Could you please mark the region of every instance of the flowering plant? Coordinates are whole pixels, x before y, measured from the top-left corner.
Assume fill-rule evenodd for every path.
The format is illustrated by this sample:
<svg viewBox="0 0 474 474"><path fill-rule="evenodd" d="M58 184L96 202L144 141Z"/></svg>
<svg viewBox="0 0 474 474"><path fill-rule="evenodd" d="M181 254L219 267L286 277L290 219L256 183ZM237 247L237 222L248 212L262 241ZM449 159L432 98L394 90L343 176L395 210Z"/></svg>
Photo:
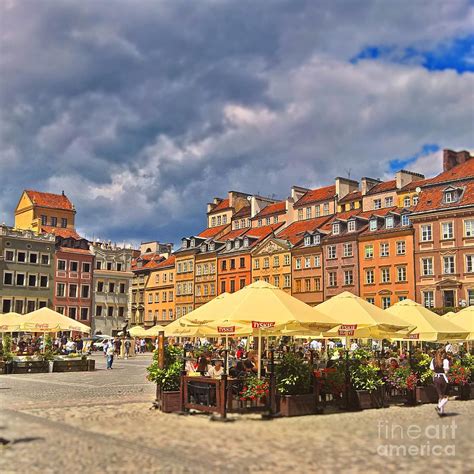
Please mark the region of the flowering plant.
<svg viewBox="0 0 474 474"><path fill-rule="evenodd" d="M342 394L344 390L345 384L345 376L343 371L336 368L325 368L327 369L318 370L314 372L316 378L320 379L321 385L321 389L323 393L329 393L334 396L338 396Z"/></svg>
<svg viewBox="0 0 474 474"><path fill-rule="evenodd" d="M411 371L410 367L400 367L387 374L386 381L393 387L398 389L402 389L413 390L416 386L418 381L418 377L415 372Z"/></svg>
<svg viewBox="0 0 474 474"><path fill-rule="evenodd" d="M267 395L269 391L269 383L254 376L252 376L247 378L243 389L240 393L240 400L244 401L247 400L259 400L263 398Z"/></svg>
<svg viewBox="0 0 474 474"><path fill-rule="evenodd" d="M448 379L451 384L456 385L465 385L469 383L471 372L469 368L465 367L458 363L455 363L451 368L448 374Z"/></svg>

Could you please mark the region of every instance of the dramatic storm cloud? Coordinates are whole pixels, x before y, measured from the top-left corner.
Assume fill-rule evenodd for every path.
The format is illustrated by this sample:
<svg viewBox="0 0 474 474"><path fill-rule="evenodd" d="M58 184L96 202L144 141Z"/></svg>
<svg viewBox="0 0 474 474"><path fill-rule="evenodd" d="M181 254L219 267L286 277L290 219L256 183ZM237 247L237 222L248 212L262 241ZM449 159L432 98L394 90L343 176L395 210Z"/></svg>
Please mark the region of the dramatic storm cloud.
<svg viewBox="0 0 474 474"><path fill-rule="evenodd" d="M472 35L473 9L468 0L333 1L166 1L26 1L6 0L0 4L0 219L11 224L17 199L24 187L60 193L64 189L78 208L78 228L83 234L121 241L161 240L172 241L201 230L205 222L205 204L215 196L224 196L229 189L286 197L292 185L312 186L330 184L337 175L388 177L400 166L431 174L439 172L441 148L473 148L474 39Z"/></svg>

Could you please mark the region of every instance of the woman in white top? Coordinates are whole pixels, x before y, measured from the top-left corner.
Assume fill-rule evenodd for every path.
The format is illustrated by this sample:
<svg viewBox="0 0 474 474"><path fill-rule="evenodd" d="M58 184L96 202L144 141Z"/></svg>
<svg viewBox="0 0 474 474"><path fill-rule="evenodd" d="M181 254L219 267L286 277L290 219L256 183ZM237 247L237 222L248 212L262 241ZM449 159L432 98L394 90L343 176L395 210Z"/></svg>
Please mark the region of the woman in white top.
<svg viewBox="0 0 474 474"><path fill-rule="evenodd" d="M430 368L434 373L434 384L436 388L439 400L436 409L439 416L445 415L444 408L448 401L448 392L449 384L447 376L450 368L449 361L446 357L443 349L439 349L436 353L430 364Z"/></svg>
<svg viewBox="0 0 474 474"><path fill-rule="evenodd" d="M208 373L210 377L217 378L221 377L224 373L224 370L222 366L222 361L218 360L216 360L214 366L210 366L208 370Z"/></svg>

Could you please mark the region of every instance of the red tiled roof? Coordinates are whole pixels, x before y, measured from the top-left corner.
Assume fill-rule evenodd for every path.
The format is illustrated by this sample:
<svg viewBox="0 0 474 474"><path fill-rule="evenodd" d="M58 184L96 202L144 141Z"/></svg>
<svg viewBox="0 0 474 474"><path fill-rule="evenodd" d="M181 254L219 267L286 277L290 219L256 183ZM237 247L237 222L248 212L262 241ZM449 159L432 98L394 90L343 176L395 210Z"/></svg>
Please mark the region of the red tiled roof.
<svg viewBox="0 0 474 474"><path fill-rule="evenodd" d="M426 184L430 183L430 179L420 179L411 182L401 188L400 192L403 192L415 190L417 187L421 187Z"/></svg>
<svg viewBox="0 0 474 474"><path fill-rule="evenodd" d="M456 180L472 178L474 177L474 157L465 162L461 164L454 167L448 171L443 172L433 178L427 180L429 184L435 184L447 182Z"/></svg>
<svg viewBox="0 0 474 474"><path fill-rule="evenodd" d="M260 239L265 237L275 231L283 225L283 223L275 223L277 224L266 225L268 226L257 227L249 229L248 230L245 234L247 236L256 238Z"/></svg>
<svg viewBox="0 0 474 474"><path fill-rule="evenodd" d="M201 233L197 235L197 237L208 238L212 238L219 234L221 231L225 230L225 228L229 226L229 224L226 224L222 225L208 228L201 232Z"/></svg>
<svg viewBox="0 0 474 474"><path fill-rule="evenodd" d="M91 251L89 250L76 248L64 247L60 247L60 251L62 252L73 253L79 254L92 256L93 255Z"/></svg>
<svg viewBox="0 0 474 474"><path fill-rule="evenodd" d="M241 229L236 229L229 232L218 238L220 239L217 240L224 242L228 240L231 240L243 234L250 229L246 228L243 228Z"/></svg>
<svg viewBox="0 0 474 474"><path fill-rule="evenodd" d="M224 199L211 210L210 213L214 213L215 212L224 210L229 208L230 206L230 204L229 199Z"/></svg>
<svg viewBox="0 0 474 474"><path fill-rule="evenodd" d="M80 236L75 230L67 228L61 228L49 226L42 226L41 228L42 232L47 233L53 234L60 237L67 238L73 238L77 240L84 238Z"/></svg>
<svg viewBox="0 0 474 474"><path fill-rule="evenodd" d="M157 265L155 268L163 268L171 266L174 266L175 262L175 255L172 255L166 259L158 264Z"/></svg>
<svg viewBox="0 0 474 474"><path fill-rule="evenodd" d="M69 199L68 199L66 195L41 192L32 190L25 190L25 192L34 204L43 207L59 209L68 210L70 211L73 210L73 206Z"/></svg>
<svg viewBox="0 0 474 474"><path fill-rule="evenodd" d="M299 241L303 239L304 233L307 231L311 231L315 230L320 227L327 222L331 218L328 216L294 222L284 229L277 234L277 238L282 239L288 240L291 244L296 245Z"/></svg>
<svg viewBox="0 0 474 474"><path fill-rule="evenodd" d="M306 205L311 203L330 200L330 199L334 198L336 191L335 185L330 185L332 186L328 186L311 190L307 192L295 203L294 208Z"/></svg>
<svg viewBox="0 0 474 474"><path fill-rule="evenodd" d="M276 203L270 204L268 205L259 212L254 218L255 219L268 216L270 215L279 214L286 212L286 201L281 201Z"/></svg>
<svg viewBox="0 0 474 474"><path fill-rule="evenodd" d="M396 180L394 179L395 180L391 180L383 182L382 182L374 186L369 190L367 194L370 195L389 191L397 189L396 186Z"/></svg>
<svg viewBox="0 0 474 474"><path fill-rule="evenodd" d="M235 218L247 217L250 215L251 211L251 210L250 206L244 206L232 216L233 220Z"/></svg>
<svg viewBox="0 0 474 474"><path fill-rule="evenodd" d="M443 203L443 191L449 186L447 185L424 188L419 196L419 201L414 210L415 213L421 212L432 211L438 209L444 209L457 208L461 206L474 205L474 180L458 186L465 189L464 190L460 201L453 203Z"/></svg>
<svg viewBox="0 0 474 474"><path fill-rule="evenodd" d="M339 199L339 203L343 203L348 202L359 199L362 199L362 195L361 191L356 190L349 193L345 196L343 198Z"/></svg>

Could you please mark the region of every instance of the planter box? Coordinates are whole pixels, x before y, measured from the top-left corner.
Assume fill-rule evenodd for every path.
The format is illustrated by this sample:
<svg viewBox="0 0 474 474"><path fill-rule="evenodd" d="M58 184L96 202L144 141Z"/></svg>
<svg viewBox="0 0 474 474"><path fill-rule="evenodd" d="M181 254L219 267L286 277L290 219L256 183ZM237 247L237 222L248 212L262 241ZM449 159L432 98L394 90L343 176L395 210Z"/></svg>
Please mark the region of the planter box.
<svg viewBox="0 0 474 474"><path fill-rule="evenodd" d="M355 404L354 408L364 410L362 409L380 408L387 407L388 404L383 395L383 387L371 392L367 390L355 390L353 394Z"/></svg>
<svg viewBox="0 0 474 474"><path fill-rule="evenodd" d="M472 394L471 396L472 389L471 384L467 384L465 385L454 386L456 387L457 400L469 400L472 398Z"/></svg>
<svg viewBox="0 0 474 474"><path fill-rule="evenodd" d="M67 372L88 371L88 361L80 359L72 360L55 360L54 365L53 372Z"/></svg>
<svg viewBox="0 0 474 474"><path fill-rule="evenodd" d="M438 403L438 397L436 389L434 385L429 385L421 387L416 387L416 401L419 403Z"/></svg>
<svg viewBox="0 0 474 474"><path fill-rule="evenodd" d="M90 371L94 371L95 369L95 360L93 359L88 359L87 362L87 370Z"/></svg>
<svg viewBox="0 0 474 474"><path fill-rule="evenodd" d="M173 391L169 392L163 391L159 393L161 398L160 405L161 411L168 413L176 412L181 411L181 391Z"/></svg>
<svg viewBox="0 0 474 474"><path fill-rule="evenodd" d="M307 415L315 413L315 395L312 393L308 394L300 395L285 395L279 397L279 404L280 406L279 411L282 416L286 417Z"/></svg>
<svg viewBox="0 0 474 474"><path fill-rule="evenodd" d="M6 374L6 371L7 369L5 361L0 361L0 374Z"/></svg>
<svg viewBox="0 0 474 474"><path fill-rule="evenodd" d="M47 361L23 361L19 362L14 360L13 364L12 373L16 374L29 373L47 373L49 365Z"/></svg>

